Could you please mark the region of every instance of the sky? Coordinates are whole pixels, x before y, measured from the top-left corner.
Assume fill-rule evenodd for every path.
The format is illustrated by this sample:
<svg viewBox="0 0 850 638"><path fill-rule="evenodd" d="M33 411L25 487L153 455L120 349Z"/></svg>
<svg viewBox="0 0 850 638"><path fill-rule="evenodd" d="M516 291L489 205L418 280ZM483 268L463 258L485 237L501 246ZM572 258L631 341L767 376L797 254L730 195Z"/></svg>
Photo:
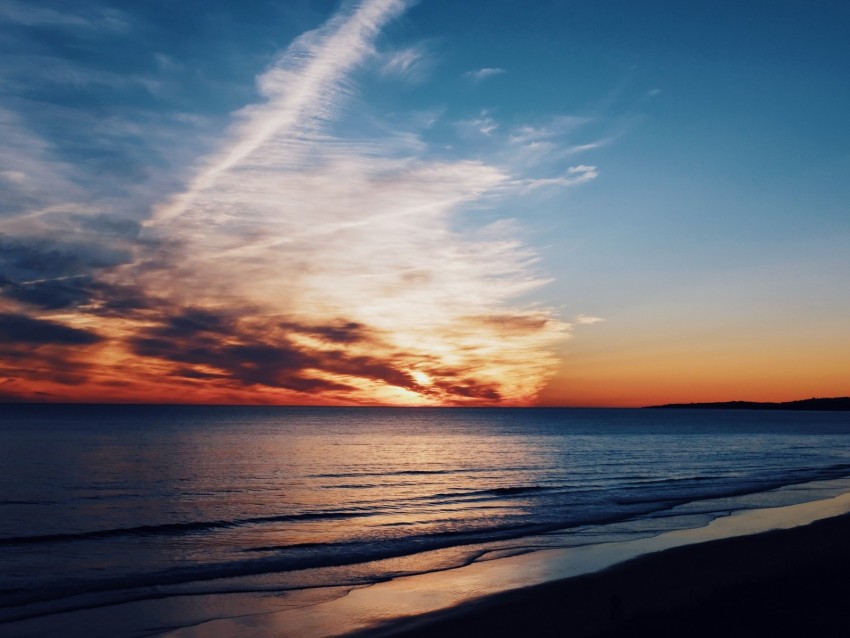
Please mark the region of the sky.
<svg viewBox="0 0 850 638"><path fill-rule="evenodd" d="M850 395L850 49L850 4L820 0L600 1L296 0L141 2L0 0L0 400L331 405L497 405L633 406L673 402L792 399Z"/></svg>

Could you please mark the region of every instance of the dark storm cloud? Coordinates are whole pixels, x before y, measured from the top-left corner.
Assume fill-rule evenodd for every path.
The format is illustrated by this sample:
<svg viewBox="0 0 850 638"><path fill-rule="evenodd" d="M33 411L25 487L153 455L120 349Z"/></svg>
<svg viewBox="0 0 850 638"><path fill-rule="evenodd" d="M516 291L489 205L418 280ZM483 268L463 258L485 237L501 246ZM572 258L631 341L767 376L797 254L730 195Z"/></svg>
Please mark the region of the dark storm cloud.
<svg viewBox="0 0 850 638"><path fill-rule="evenodd" d="M406 373L401 371L391 364L374 358L362 356L348 356L344 351L334 351L323 356L322 362L327 369L333 372L365 377L386 382L387 384L405 388L413 388L419 385Z"/></svg>
<svg viewBox="0 0 850 638"><path fill-rule="evenodd" d="M144 295L139 289L125 285L112 285L99 280L97 276L115 266L129 261L131 256L128 250L92 243L66 243L41 239L11 239L0 236L0 295L24 304L50 310L96 304L105 311L144 307L148 305Z"/></svg>
<svg viewBox="0 0 850 638"><path fill-rule="evenodd" d="M335 324L323 326L305 326L286 322L279 324L282 328L295 330L294 331L315 336L328 341L345 344L359 342L369 339L367 328L360 323L347 321L341 321Z"/></svg>
<svg viewBox="0 0 850 638"><path fill-rule="evenodd" d="M54 322L32 318L22 314L0 313L0 343L29 344L50 344L73 345L77 346L94 344L104 340L101 336L95 333Z"/></svg>
<svg viewBox="0 0 850 638"><path fill-rule="evenodd" d="M86 307L87 312L101 316L131 316L134 311L149 307L150 303L145 293L135 287L109 284L95 280L92 276L84 275L55 279L21 283L13 282L0 275L0 296L31 306L46 310Z"/></svg>
<svg viewBox="0 0 850 638"><path fill-rule="evenodd" d="M224 379L228 378L228 375L221 373L206 372L190 368L178 368L172 372L173 376L189 379L207 380Z"/></svg>
<svg viewBox="0 0 850 638"><path fill-rule="evenodd" d="M233 321L228 315L216 313L200 309L189 308L174 316L166 318L161 325L151 329L150 334L160 337L169 338L181 338L204 333L210 333L225 334L232 330Z"/></svg>
<svg viewBox="0 0 850 638"><path fill-rule="evenodd" d="M92 297L94 281L88 276L79 276L65 279L31 282L24 284L0 280L0 289L5 297L27 304L50 310L72 307L88 303Z"/></svg>
<svg viewBox="0 0 850 638"><path fill-rule="evenodd" d="M0 375L16 380L47 381L64 385L81 385L90 380L88 373L92 367L74 356L78 353L79 344L57 343L40 343L36 344L24 342L6 343L0 340Z"/></svg>
<svg viewBox="0 0 850 638"><path fill-rule="evenodd" d="M6 279L20 283L28 281L90 274L94 271L129 262L133 258L129 248L111 246L100 237L98 242L93 240L76 242L64 241L60 239L10 238L0 234L0 272Z"/></svg>
<svg viewBox="0 0 850 638"><path fill-rule="evenodd" d="M193 326L190 331L180 336L174 331L171 338L137 337L130 340L129 345L136 354L184 364L205 366L221 372L213 373L186 368L180 368L180 376L188 378L225 378L243 385L260 385L290 389L303 392L321 390L344 390L350 387L338 383L307 377L300 374L306 369L316 369L318 362L316 358L285 343L270 344L254 341L233 344L200 332ZM171 332L171 326L152 330L152 332Z"/></svg>
<svg viewBox="0 0 850 638"><path fill-rule="evenodd" d="M327 326L300 325L291 321L274 323L278 327L285 327L286 334L269 337L270 332L244 329L231 313L189 308L160 319L159 324L146 328L127 342L134 354L171 361L182 365L175 373L184 378L228 379L244 385L263 385L307 392L326 390L342 391L353 389L347 385L315 377L315 371L366 378L405 388L416 388L416 382L389 362L365 356L352 356L344 350L318 350L296 344L290 337L295 335L318 336L330 342L345 344L365 339L362 325L344 321ZM202 366L201 371L190 366Z"/></svg>
<svg viewBox="0 0 850 638"><path fill-rule="evenodd" d="M96 307L88 309L89 313L105 317L132 317L135 313L152 307L155 303L142 288L136 286L107 284L98 282L93 285L92 292L92 300L96 302Z"/></svg>
<svg viewBox="0 0 850 638"><path fill-rule="evenodd" d="M89 381L90 363L82 359L90 349L103 341L102 337L92 332L73 328L55 322L31 318L24 315L9 313L0 313L0 376L9 379L10 388L16 386L18 382L41 381L70 386L79 386ZM40 391L30 391L27 395L42 395Z"/></svg>
<svg viewBox="0 0 850 638"><path fill-rule="evenodd" d="M502 397L498 390L498 386L494 384L483 384L473 379L465 379L459 383L447 383L443 381L438 381L435 385L444 391L452 395L459 397L497 401L501 399Z"/></svg>
<svg viewBox="0 0 850 638"><path fill-rule="evenodd" d="M79 274L82 269L89 270L93 265L90 260L83 257L79 251L65 250L56 242L44 240L10 239L0 235L0 271L8 280L21 280L63 276Z"/></svg>

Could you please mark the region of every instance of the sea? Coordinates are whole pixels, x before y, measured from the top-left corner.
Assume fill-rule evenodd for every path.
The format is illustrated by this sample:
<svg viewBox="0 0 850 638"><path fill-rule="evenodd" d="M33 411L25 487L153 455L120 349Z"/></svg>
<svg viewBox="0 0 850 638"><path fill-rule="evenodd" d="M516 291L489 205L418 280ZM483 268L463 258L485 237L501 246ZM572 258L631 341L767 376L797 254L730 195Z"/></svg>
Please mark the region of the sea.
<svg viewBox="0 0 850 638"><path fill-rule="evenodd" d="M790 505L847 492L850 473L850 413L767 410L495 408L441 408L5 405L0 406L0 635L108 635L153 636L262 608L249 601L272 600L279 606L311 604L392 579L553 549L599 544L704 526L735 511ZM108 609L125 624L107 629L85 626L92 613ZM159 601L158 613L119 613L148 601Z"/></svg>

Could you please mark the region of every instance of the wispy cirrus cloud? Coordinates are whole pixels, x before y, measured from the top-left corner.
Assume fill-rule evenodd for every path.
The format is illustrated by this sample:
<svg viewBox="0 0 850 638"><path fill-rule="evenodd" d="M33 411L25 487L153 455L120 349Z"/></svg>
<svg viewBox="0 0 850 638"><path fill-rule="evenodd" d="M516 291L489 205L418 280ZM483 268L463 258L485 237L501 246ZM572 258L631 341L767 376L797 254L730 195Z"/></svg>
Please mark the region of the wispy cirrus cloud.
<svg viewBox="0 0 850 638"><path fill-rule="evenodd" d="M591 137L589 141L579 141L588 137L587 128L596 123L594 118L580 115L559 115L540 122L515 126L507 131L507 143L510 148L510 152L517 162L528 166L551 165L556 162L569 161L572 157L598 149L611 143L614 139L609 135ZM579 183L570 178L564 178L564 186ZM583 181L595 178L595 174L584 177Z"/></svg>
<svg viewBox="0 0 850 638"><path fill-rule="evenodd" d="M92 30L106 30L122 32L128 29L130 22L124 13L115 9L92 6L87 7L62 5L61 10L29 3L20 2L16 0L5 0L0 7L0 21L21 24L29 26L59 26L65 28Z"/></svg>
<svg viewBox="0 0 850 638"><path fill-rule="evenodd" d="M523 124L515 127L510 133L510 143L519 145L556 138L571 134L590 123L592 119L584 116L572 115L561 115L547 119L541 123L529 124Z"/></svg>
<svg viewBox="0 0 850 638"><path fill-rule="evenodd" d="M457 127L464 133L472 133L487 136L491 136L496 130L500 128L499 123L485 110L480 113L477 117L457 122Z"/></svg>
<svg viewBox="0 0 850 638"><path fill-rule="evenodd" d="M596 166L578 165L567 168L566 174L555 177L547 178L535 178L523 180L523 188L525 192L545 187L565 187L574 186L588 182L597 178L598 174Z"/></svg>
<svg viewBox="0 0 850 638"><path fill-rule="evenodd" d="M431 63L427 47L423 44L395 50L385 53L382 57L382 62L379 73L384 76L395 77L408 82L422 82L430 71Z"/></svg>
<svg viewBox="0 0 850 638"><path fill-rule="evenodd" d="M486 67L464 73L464 77L473 82L477 83L489 78L491 78L502 74L506 72L505 69L492 67Z"/></svg>
<svg viewBox="0 0 850 638"><path fill-rule="evenodd" d="M459 232L456 219L474 208L507 201L546 184L568 186L595 178L595 167L577 164L557 178L532 178L517 172L515 164L435 152L415 129L386 124L364 133L338 126L353 98L358 70L365 69L407 81L425 50L402 49L389 56L375 54L375 41L386 24L406 8L402 0L369 0L343 9L322 26L299 37L256 78L259 99L235 113L231 125L180 190L156 204L144 222L115 229L111 249L86 240L90 229L108 237L105 201L71 189L66 200L21 203L20 212L7 220L8 243L2 288L7 330L30 329L60 342L39 343L40 361L24 376L15 363L4 372L23 387L61 397L65 386L75 385L74 398L114 397L129 400L302 403L521 404L532 402L557 365L552 349L570 328L547 309L526 300L544 282L535 252L520 242L511 223L496 222ZM50 166L48 148L29 170L6 169L0 178L21 185L39 168ZM64 356L77 372L72 378L51 373L51 367ZM530 128L521 133L531 142L546 138L545 132ZM491 119L478 123L485 137L500 127ZM70 169L62 164L55 172L57 180L68 179ZM64 240L56 232L63 224L76 230ZM517 141L503 134L504 157ZM19 362L23 351L14 350L7 360ZM54 231L52 244L38 233ZM481 69L484 78L501 70Z"/></svg>
<svg viewBox="0 0 850 638"><path fill-rule="evenodd" d="M274 137L285 138L316 131L318 123L330 120L347 94L345 73L357 67L373 50L372 42L384 22L403 10L406 4L401 0L374 0L363 4L350 14L344 12L337 15L321 28L307 33L298 38L257 81L258 89L267 101L244 108L240 115L240 122L232 131L232 142L208 161L207 165L194 179L187 190L157 212L156 220L173 217L185 211L204 190L214 186L216 177L246 159Z"/></svg>

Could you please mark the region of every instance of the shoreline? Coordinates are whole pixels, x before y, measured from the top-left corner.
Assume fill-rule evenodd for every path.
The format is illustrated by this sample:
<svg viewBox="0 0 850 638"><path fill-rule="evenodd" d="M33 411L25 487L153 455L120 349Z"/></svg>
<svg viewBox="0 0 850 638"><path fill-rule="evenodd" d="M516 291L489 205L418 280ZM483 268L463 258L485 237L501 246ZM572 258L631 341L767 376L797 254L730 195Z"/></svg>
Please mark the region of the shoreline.
<svg viewBox="0 0 850 638"><path fill-rule="evenodd" d="M734 511L702 527L680 529L635 539L537 551L431 572L397 577L375 584L306 599L264 592L165 597L24 620L6 626L10 636L49 635L61 623L68 635L111 636L168 636L172 638L387 638L447 638L476 635L496 638L521 635L614 638L630 636L804 635L845 636L850 619L846 604L850 582L850 491L846 490L836 496L779 507ZM199 612L196 623L185 624L185 604Z"/></svg>
<svg viewBox="0 0 850 638"><path fill-rule="evenodd" d="M599 571L501 593L445 610L389 623L382 627L345 634L349 638L447 638L476 635L494 638L522 635L615 638L630 636L804 635L845 636L850 618L846 602L850 586L850 512L798 526L689 544L638 556Z"/></svg>
<svg viewBox="0 0 850 638"><path fill-rule="evenodd" d="M623 636L644 635L627 628L647 613L665 617L678 608L701 604L719 588L772 579L787 581L790 571L841 563L841 574L850 573L850 545L842 547L850 536L850 491L838 496L779 507L736 511L703 527L681 529L638 539L561 549L543 550L442 571L401 577L350 591L347 595L314 605L259 615L224 618L163 633L172 638L321 638L339 637L354 638L429 638L476 635L501 636L602 636L611 631L624 630ZM681 628L670 635L694 635ZM703 610L699 614L714 614L713 609Z"/></svg>

